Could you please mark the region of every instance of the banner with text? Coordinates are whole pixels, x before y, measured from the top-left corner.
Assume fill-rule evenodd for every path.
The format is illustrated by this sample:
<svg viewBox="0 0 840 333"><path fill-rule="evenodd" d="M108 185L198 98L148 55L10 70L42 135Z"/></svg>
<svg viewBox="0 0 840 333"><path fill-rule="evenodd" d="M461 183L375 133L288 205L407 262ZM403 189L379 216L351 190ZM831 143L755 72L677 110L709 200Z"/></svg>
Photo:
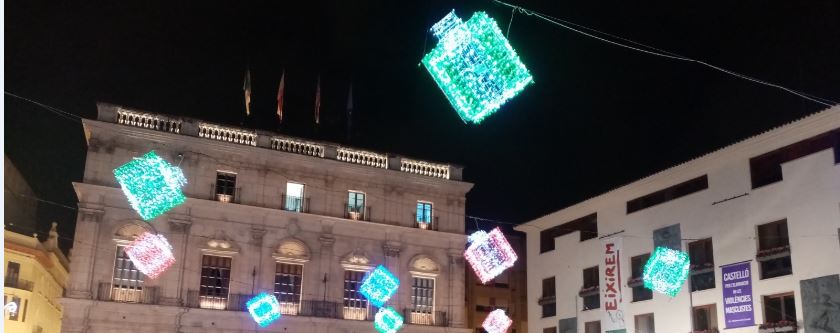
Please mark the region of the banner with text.
<svg viewBox="0 0 840 333"><path fill-rule="evenodd" d="M604 260L600 274L603 279L601 286L601 295L602 321L601 319L602 329L606 332L623 332L625 328L624 311L621 288L622 282L620 266L620 262L622 246L622 239L618 237L603 239Z"/></svg>
<svg viewBox="0 0 840 333"><path fill-rule="evenodd" d="M751 261L721 266L723 289L723 294L725 321L725 326L727 329L751 326L755 326L752 295L751 278Z"/></svg>

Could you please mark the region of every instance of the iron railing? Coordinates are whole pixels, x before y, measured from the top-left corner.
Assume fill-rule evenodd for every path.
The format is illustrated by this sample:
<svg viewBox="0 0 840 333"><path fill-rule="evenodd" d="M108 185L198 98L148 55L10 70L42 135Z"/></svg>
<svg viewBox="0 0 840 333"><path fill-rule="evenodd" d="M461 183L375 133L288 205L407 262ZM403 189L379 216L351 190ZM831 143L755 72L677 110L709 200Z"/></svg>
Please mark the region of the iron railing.
<svg viewBox="0 0 840 333"><path fill-rule="evenodd" d="M211 200L222 202L241 204L240 196L241 198L241 187L232 188L218 188L215 183L210 183L211 193Z"/></svg>
<svg viewBox="0 0 840 333"><path fill-rule="evenodd" d="M448 327L448 320L447 313L443 311L426 312L420 311L416 311L412 308L405 308L403 311L403 315L405 319L406 323L418 325L422 325L444 327Z"/></svg>
<svg viewBox="0 0 840 333"><path fill-rule="evenodd" d="M412 227L427 230L439 231L439 216L433 216L429 222L419 220L416 213L412 213Z"/></svg>
<svg viewBox="0 0 840 333"><path fill-rule="evenodd" d="M33 291L33 282L28 280L22 279L18 277L10 277L8 276L4 278L4 287L11 288L19 289L29 291Z"/></svg>
<svg viewBox="0 0 840 333"><path fill-rule="evenodd" d="M305 213L309 213L309 208L310 198L308 197L293 196L287 195L284 193L281 195L282 209L288 211L292 211Z"/></svg>
<svg viewBox="0 0 840 333"><path fill-rule="evenodd" d="M213 309L217 310L240 311L247 311L246 302L255 296L255 295L230 293L226 297L216 296L200 295L199 290L188 290L186 304L187 307L192 308Z"/></svg>
<svg viewBox="0 0 840 333"><path fill-rule="evenodd" d="M109 282L100 282L98 286L97 296L97 300L104 301L149 304L159 304L159 291L158 287L151 287L147 286L139 287L127 287L115 286Z"/></svg>

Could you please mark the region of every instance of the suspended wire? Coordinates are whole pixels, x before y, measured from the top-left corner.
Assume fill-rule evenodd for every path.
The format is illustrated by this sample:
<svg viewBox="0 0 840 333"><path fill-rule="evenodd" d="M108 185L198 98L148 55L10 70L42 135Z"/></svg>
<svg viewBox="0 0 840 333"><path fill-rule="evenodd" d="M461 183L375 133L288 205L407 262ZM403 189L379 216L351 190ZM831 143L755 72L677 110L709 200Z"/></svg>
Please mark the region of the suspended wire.
<svg viewBox="0 0 840 333"><path fill-rule="evenodd" d="M839 103L833 100L815 96L776 84L720 67L709 63L666 51L597 30L589 28L563 20L538 12L498 0L491 0L496 3L505 6L510 7L519 12L529 16L533 16L566 29L613 45L648 54L661 57L677 60L696 63L732 76L763 85L781 90L819 104L830 107ZM597 33L627 42L641 47L635 47L592 34ZM584 30L590 31L594 33L585 32Z"/></svg>
<svg viewBox="0 0 840 333"><path fill-rule="evenodd" d="M508 27L506 33L505 37L509 37L510 28L511 28L514 17L516 10L516 8L512 8L511 13L511 15Z"/></svg>

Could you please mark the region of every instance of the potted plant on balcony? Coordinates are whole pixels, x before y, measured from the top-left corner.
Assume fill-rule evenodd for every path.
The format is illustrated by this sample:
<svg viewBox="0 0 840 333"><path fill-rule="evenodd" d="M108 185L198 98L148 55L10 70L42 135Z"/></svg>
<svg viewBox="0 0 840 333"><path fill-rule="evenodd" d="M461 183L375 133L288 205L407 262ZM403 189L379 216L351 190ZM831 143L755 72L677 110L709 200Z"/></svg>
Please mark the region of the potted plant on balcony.
<svg viewBox="0 0 840 333"><path fill-rule="evenodd" d="M768 249L760 250L757 252L756 257L758 261L765 261L779 258L784 257L790 255L790 245L785 245Z"/></svg>
<svg viewBox="0 0 840 333"><path fill-rule="evenodd" d="M794 321L783 320L776 322L772 322L759 325L759 333L782 332L793 332L797 330L797 323Z"/></svg>
<svg viewBox="0 0 840 333"><path fill-rule="evenodd" d="M584 287L579 291L579 295L580 297L584 297L594 295L599 293L599 285L593 285L595 286Z"/></svg>

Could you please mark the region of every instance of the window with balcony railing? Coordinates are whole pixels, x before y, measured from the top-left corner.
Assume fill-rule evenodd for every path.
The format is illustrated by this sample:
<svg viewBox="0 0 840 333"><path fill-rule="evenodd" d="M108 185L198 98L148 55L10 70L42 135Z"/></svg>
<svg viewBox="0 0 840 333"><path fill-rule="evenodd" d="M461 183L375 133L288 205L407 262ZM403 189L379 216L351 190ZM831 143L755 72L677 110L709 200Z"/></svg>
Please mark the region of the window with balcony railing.
<svg viewBox="0 0 840 333"><path fill-rule="evenodd" d="M359 293L359 289L365 276L365 272L349 270L344 270L344 295L343 318L353 320L366 320L368 316L368 301Z"/></svg>
<svg viewBox="0 0 840 333"><path fill-rule="evenodd" d="M236 173L219 171L217 175L214 191L215 195L215 200L228 203L231 202L235 202L236 190Z"/></svg>
<svg viewBox="0 0 840 333"><path fill-rule="evenodd" d="M764 224L757 227L759 246L756 257L758 262L760 263L761 279L765 279L792 274L792 270L791 253L786 220L781 220L775 222Z"/></svg>
<svg viewBox="0 0 840 333"><path fill-rule="evenodd" d="M135 266L125 251L125 246L117 245L113 274L113 279L110 292L110 300L120 302L140 302L142 298L144 277L145 277Z"/></svg>
<svg viewBox="0 0 840 333"><path fill-rule="evenodd" d="M305 185L300 183L288 182L286 187L286 191L283 198L284 210L298 212L305 212L305 202L304 191Z"/></svg>
<svg viewBox="0 0 840 333"><path fill-rule="evenodd" d="M276 268L274 288L274 293L280 305L280 310L283 315L297 315L300 309L303 265L297 264L277 263Z"/></svg>
<svg viewBox="0 0 840 333"><path fill-rule="evenodd" d="M348 192L347 211L347 214L350 219L357 220L367 220L366 213L365 193L352 190Z"/></svg>
<svg viewBox="0 0 840 333"><path fill-rule="evenodd" d="M597 265L583 270L583 286L578 295L583 299L583 310L591 310L600 308L599 269Z"/></svg>
<svg viewBox="0 0 840 333"><path fill-rule="evenodd" d="M433 221L432 207L433 207L431 202L422 201L418 201L416 209L416 222L418 226L422 229L430 229L429 227Z"/></svg>
<svg viewBox="0 0 840 333"><path fill-rule="evenodd" d="M650 253L639 255L631 258L631 276L628 282L628 286L632 288L632 302L644 301L652 299L653 295L651 290L643 286L642 276L643 268L650 256Z"/></svg>
<svg viewBox="0 0 840 333"><path fill-rule="evenodd" d="M199 305L201 308L216 309L222 310L227 309L232 258L226 257L207 255L202 255L202 265L200 286L199 293Z"/></svg>
<svg viewBox="0 0 840 333"><path fill-rule="evenodd" d="M693 326L694 324L693 332L717 332L718 330L717 323L716 306L714 303L709 305L697 306L693 308Z"/></svg>
<svg viewBox="0 0 840 333"><path fill-rule="evenodd" d="M411 300L412 308L409 320L412 324L432 325L434 322L434 300L435 280L432 278L413 277Z"/></svg>
<svg viewBox="0 0 840 333"><path fill-rule="evenodd" d="M715 288L715 276L712 238L708 238L688 243L689 250L691 275L691 291L697 291Z"/></svg>

